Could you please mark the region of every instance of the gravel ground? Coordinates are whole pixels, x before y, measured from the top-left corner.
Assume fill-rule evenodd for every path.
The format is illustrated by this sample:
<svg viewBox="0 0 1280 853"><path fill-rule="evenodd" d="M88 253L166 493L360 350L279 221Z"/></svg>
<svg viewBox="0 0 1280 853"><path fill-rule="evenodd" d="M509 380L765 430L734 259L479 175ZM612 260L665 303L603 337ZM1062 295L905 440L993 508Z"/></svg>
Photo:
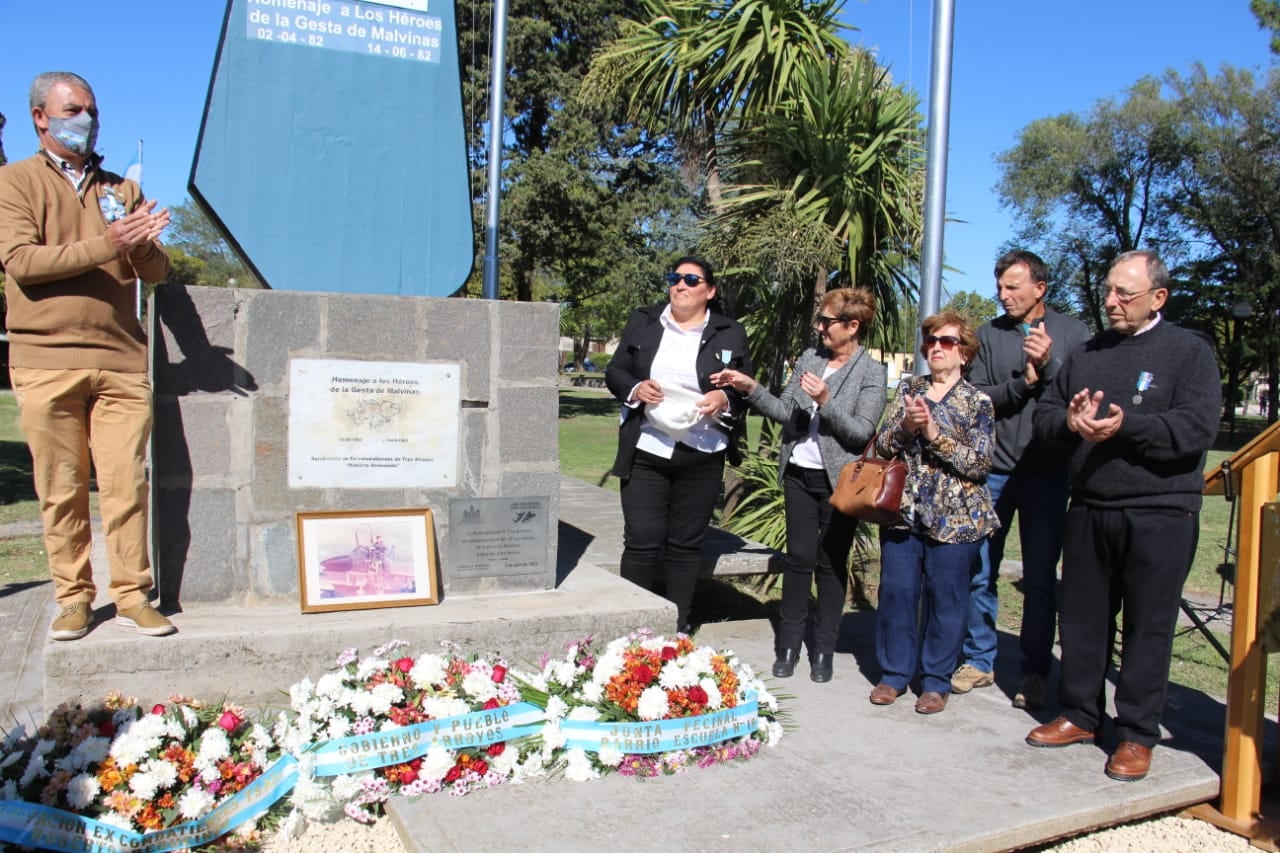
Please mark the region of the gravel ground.
<svg viewBox="0 0 1280 853"><path fill-rule="evenodd" d="M1227 853L1253 850L1246 840L1221 830L1204 821L1165 815L1077 837L1058 844L1034 849L1059 853L1147 853L1154 850L1178 851L1182 853ZM301 837L290 841L272 840L263 847L264 853L330 853L334 851L369 851L373 853L402 853L405 849L389 820L382 818L370 826L363 826L349 820L327 825L311 824Z"/></svg>

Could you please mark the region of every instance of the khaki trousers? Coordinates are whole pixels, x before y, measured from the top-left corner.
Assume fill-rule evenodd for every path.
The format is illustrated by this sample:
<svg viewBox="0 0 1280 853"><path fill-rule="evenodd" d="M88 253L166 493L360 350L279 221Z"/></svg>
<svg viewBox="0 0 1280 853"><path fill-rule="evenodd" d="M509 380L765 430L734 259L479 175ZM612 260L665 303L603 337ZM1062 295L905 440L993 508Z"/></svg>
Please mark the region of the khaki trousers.
<svg viewBox="0 0 1280 853"><path fill-rule="evenodd" d="M25 437L32 453L35 489L40 502L45 544L57 602L61 607L81 601L92 605L96 592L90 563L91 537L89 501L90 453L96 475L110 571L110 594L120 611L144 603L153 584L147 549L147 488L145 454L152 423L151 389L146 373L126 373L95 369L55 370L11 367L10 374Z"/></svg>

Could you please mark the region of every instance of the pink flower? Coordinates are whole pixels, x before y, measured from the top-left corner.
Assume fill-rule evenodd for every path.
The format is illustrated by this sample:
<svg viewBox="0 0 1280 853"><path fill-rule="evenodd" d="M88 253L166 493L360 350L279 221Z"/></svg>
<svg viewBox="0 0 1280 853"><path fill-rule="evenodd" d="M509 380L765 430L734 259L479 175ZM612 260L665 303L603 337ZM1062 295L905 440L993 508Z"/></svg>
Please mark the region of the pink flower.
<svg viewBox="0 0 1280 853"><path fill-rule="evenodd" d="M708 696L705 690L699 685L693 685L688 690L687 694L690 701L697 704L705 705L708 700Z"/></svg>
<svg viewBox="0 0 1280 853"><path fill-rule="evenodd" d="M411 657L406 656L396 660L392 666L401 673L407 674L413 669L414 661Z"/></svg>
<svg viewBox="0 0 1280 853"><path fill-rule="evenodd" d="M677 650L672 646L664 646L661 651L661 658L663 662L668 662L676 659L678 655Z"/></svg>
<svg viewBox="0 0 1280 853"><path fill-rule="evenodd" d="M502 683L504 680L507 673L507 667L500 664L493 666L492 677L493 683Z"/></svg>
<svg viewBox="0 0 1280 853"><path fill-rule="evenodd" d="M164 704L158 703L153 706L151 710L151 714L156 715L163 715L166 711Z"/></svg>
<svg viewBox="0 0 1280 853"><path fill-rule="evenodd" d="M228 733L233 733L242 724L242 720L234 713L230 711L225 711L218 719L218 726Z"/></svg>

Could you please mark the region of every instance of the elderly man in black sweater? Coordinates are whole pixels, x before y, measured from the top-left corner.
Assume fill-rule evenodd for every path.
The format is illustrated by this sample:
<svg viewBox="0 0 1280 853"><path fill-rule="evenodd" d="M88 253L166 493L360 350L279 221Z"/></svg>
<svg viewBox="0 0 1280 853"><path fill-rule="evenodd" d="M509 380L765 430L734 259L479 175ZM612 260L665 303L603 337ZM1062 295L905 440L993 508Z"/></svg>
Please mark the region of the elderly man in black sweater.
<svg viewBox="0 0 1280 853"><path fill-rule="evenodd" d="M1063 443L1070 454L1071 502L1066 521L1059 626L1062 655L1059 700L1063 716L1032 730L1025 740L1034 747L1060 747L1093 741L1104 717L1106 674L1114 641L1116 616L1123 606L1123 644L1115 700L1116 748L1105 765L1106 776L1124 782L1145 778L1160 731L1180 595L1196 548L1205 456L1216 435L1221 404L1221 381L1213 352L1206 340L1165 320L1160 312L1168 297L1168 272L1158 256L1145 250L1122 253L1112 264L1102 295L1111 327L1069 357L1033 415L1037 437Z"/></svg>

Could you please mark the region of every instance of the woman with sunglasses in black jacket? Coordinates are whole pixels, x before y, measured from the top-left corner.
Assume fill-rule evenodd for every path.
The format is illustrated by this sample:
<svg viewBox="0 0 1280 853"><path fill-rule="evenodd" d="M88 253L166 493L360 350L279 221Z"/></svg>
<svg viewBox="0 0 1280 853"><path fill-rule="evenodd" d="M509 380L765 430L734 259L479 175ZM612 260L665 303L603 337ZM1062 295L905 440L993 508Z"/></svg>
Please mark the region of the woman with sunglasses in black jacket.
<svg viewBox="0 0 1280 853"><path fill-rule="evenodd" d="M714 388L710 375L730 365L750 374L752 367L744 328L720 310L712 267L703 259L687 256L679 259L666 277L669 288L668 302L634 310L606 372L606 386L622 403L618 450L612 472L620 478L625 537L620 574L639 586L662 593L677 606L677 631L690 631L692 602L701 565L701 545L721 491L725 458L735 465L741 461L739 449L745 405L738 391Z"/></svg>

